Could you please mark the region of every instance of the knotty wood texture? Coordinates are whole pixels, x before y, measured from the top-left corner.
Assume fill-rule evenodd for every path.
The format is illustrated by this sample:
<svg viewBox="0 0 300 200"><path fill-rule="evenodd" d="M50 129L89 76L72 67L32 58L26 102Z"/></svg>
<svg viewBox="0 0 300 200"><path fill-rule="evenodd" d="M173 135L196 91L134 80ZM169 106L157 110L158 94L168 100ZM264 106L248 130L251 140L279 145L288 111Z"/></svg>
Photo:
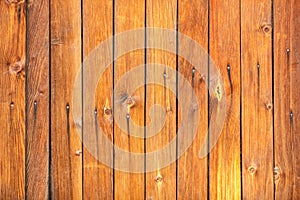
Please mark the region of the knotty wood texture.
<svg viewBox="0 0 300 200"><path fill-rule="evenodd" d="M279 199L300 199L300 161L298 156L300 149L300 114L299 101L300 69L299 65L300 53L299 25L300 21L300 2L296 0L261 0L257 1L245 0L222 1L212 0L128 0L105 0L101 1L87 0L27 0L1 0L0 8L0 199ZM134 28L157 27L178 30L195 40L208 52L218 68L223 78L227 102L227 115L220 138L208 157L200 159L198 154L207 132L212 102L204 82L207 77L195 72L194 79L192 73L193 65L183 58L172 53L156 49L141 49L122 56L109 66L100 78L93 98L86 98L90 81L94 75L82 62L87 59L99 44L107 39L111 41L98 57L113 59L117 52L137 41L128 39L124 44L111 36ZM178 87L178 94L184 95L180 83L180 76L173 76L170 69L161 70L151 63L162 64L177 70L189 83L194 84L194 95L199 99L200 123L194 143L177 161L161 169L159 161L150 161L148 156L144 163L137 163L127 158L113 157L114 149L110 146L104 146L99 130L103 131L107 138L118 147L130 152L150 153L167 145L175 137L184 113L177 104L175 94L162 86L150 84L140 87L132 93L127 92L132 89L131 83L147 81L153 79L164 83L167 87L175 83ZM162 130L145 140L131 136L116 123L126 124L126 116L118 115L118 108L124 109L130 116L130 120L141 126L155 124L163 118L156 109L151 115L151 107L157 103L165 109L166 121ZM172 46L174 51L184 47L185 43L177 38L175 32L165 40L150 31L139 39L146 45L152 43L163 47ZM108 157L108 166L121 162L131 168L143 165L158 167L154 172L142 173L128 173L113 169L96 159ZM120 90L113 94L113 90L126 72L146 63L143 73L125 81ZM76 97L81 104L73 104L73 90L75 79L79 74L78 85L83 86ZM73 111L83 109L84 116L74 122ZM194 124L192 116L184 131L189 134ZM154 130L145 128L140 134L150 135ZM174 156L177 152L173 148L165 158ZM83 146L80 137L84 141L94 146ZM93 108L84 107L94 100ZM134 134L135 128L130 126L129 133ZM187 141L179 140L178 145ZM89 64L99 64L97 60Z"/></svg>
<svg viewBox="0 0 300 200"><path fill-rule="evenodd" d="M41 0L28 3L27 8L27 84L26 107L27 123L26 146L26 197L32 199L48 199L49 197L48 187L50 174L49 169L49 87L49 68L50 64L49 51L49 1Z"/></svg>
<svg viewBox="0 0 300 200"><path fill-rule="evenodd" d="M192 74L193 66L183 58L179 56L178 67L178 71L185 79L189 81L189 84L194 85L194 93L199 102L198 111L201 111L199 126L196 126L197 130L193 130L193 125L198 123L194 117L195 113L191 116L191 120L189 120L184 131L187 132L197 131L196 137L192 145L182 156L178 161L178 172L177 177L178 185L177 187L178 199L207 199L207 194L208 178L207 157L199 160L198 153L204 143L205 136L208 130L208 90L205 83L204 78L199 72L195 72L194 79ZM192 38L201 45L204 51L208 52L208 0L202 0L200 1L178 0L178 31ZM184 95L179 77L178 95ZM183 41L182 43L179 38L178 46L184 48ZM181 119L182 113L180 113L185 111L179 108L179 119ZM188 141L185 137L182 141L178 139L179 144ZM206 69L208 75L208 62L206 60L207 66L201 66ZM177 124L181 125L180 120ZM185 11L189 9L189 13ZM190 108L194 106L191 104Z"/></svg>
<svg viewBox="0 0 300 200"><path fill-rule="evenodd" d="M77 0L68 1L60 0L51 0L51 39L51 103L51 148L51 196L55 199L82 199L82 157L77 155L75 151L81 151L81 143L72 114L73 106L72 96L74 80L81 66L81 2Z"/></svg>
<svg viewBox="0 0 300 200"><path fill-rule="evenodd" d="M159 85L147 85L146 98L146 112L149 113L151 107L155 104L162 105L166 113L166 120L163 129L153 137L147 138L146 143L146 152L150 152L158 150L169 143L176 135L176 98L172 91ZM156 171L147 173L146 178L146 199L176 199L176 164L173 163L166 167L161 169L159 161L162 157L158 158L156 162L158 167ZM177 12L177 2L174 0L161 1L147 0L146 5L147 9L146 14L147 27L152 27L167 28L172 30L176 30ZM164 72L158 70L158 66L154 66L155 69L146 68L146 77L157 82L163 82L165 73L166 84L171 84L168 82L176 82L176 76L171 76L170 70L167 68L176 69L176 55L171 53L165 52L161 50L154 50L150 49L147 52L147 59L146 63L154 63L166 65ZM166 40L162 40L162 38L154 37L157 36L150 31L147 35L147 40L156 43L160 43L161 47L166 47L169 43L176 44L176 34L172 35ZM154 111L154 116L150 119L147 115L147 124L153 123L157 123L156 120L162 120L163 116ZM176 154L176 151L170 151L168 157ZM148 131L152 134L155 130L152 129ZM176 45L174 45L174 51L176 51Z"/></svg>
<svg viewBox="0 0 300 200"><path fill-rule="evenodd" d="M299 72L299 47L300 43L299 34L299 26L297 25L300 21L299 13L300 11L300 2L292 0L284 2L275 0L274 3L274 72L274 99L275 103L274 118L275 170L274 176L275 178L275 199L300 199L300 183L299 178L300 172L298 155L300 151L299 146L300 142L299 131L299 123L296 122L299 120L299 94L299 83L300 79Z"/></svg>
<svg viewBox="0 0 300 200"><path fill-rule="evenodd" d="M114 100L115 116L115 121L119 122L119 124L115 123L114 132L114 144L126 151L137 153L144 153L144 138L135 138L132 135L137 133L135 128L127 124L127 116L129 114L131 120L142 128L144 125L144 101L145 103L144 85L140 85L140 87L132 93L131 92L134 86L133 82L138 82L145 83L144 71L138 75L136 74L126 78L120 89L121 90L115 90ZM117 0L115 3L115 34L119 34L125 31L144 28L145 24L145 0L137 0L121 1ZM141 199L144 195L144 173L138 173L122 172L117 169L115 171L114 186L115 199ZM145 57L144 49L131 52L121 57L115 62L114 79L115 87L117 84L121 77L130 74L130 70L134 69L135 67L144 65ZM136 40L128 40L123 43L116 39L115 44L115 50L117 56L119 52L127 46L142 40L136 36ZM123 156L122 161L118 160L115 162L121 162L129 168L127 169L133 169L137 165L143 165L144 161L138 162L134 162L130 155L128 156ZM126 123L128 127L124 127L126 132L122 131L119 126ZM120 113L121 109L125 111ZM145 133L138 133L143 135Z"/></svg>
<svg viewBox="0 0 300 200"><path fill-rule="evenodd" d="M235 11L240 9L240 0L228 1L223 1L211 0L210 3L210 37L209 35L210 55L212 60L219 70L224 82L225 92L227 105L226 106L227 114L224 126L218 142L211 152L209 160L209 192L210 199L241 199L240 156L240 82L240 19L240 13ZM248 69L247 64L243 68Z"/></svg>
<svg viewBox="0 0 300 200"><path fill-rule="evenodd" d="M25 53L26 35L26 19L25 2L21 1L0 1L0 16L1 20L0 45L0 83L1 87L0 94L0 125L1 135L0 146L1 150L0 159L0 199L25 199L25 65L26 57Z"/></svg>
<svg viewBox="0 0 300 200"><path fill-rule="evenodd" d="M83 135L84 135L83 140L95 141L93 149L97 149L97 154L92 155L88 148L85 147L83 152L84 158L83 165L84 171L84 180L83 184L84 192L84 199L113 199L114 194L113 187L113 169L106 166L97 160L102 153L110 159L110 165L113 165L113 161L112 156L113 152L112 148L107 147L105 152L100 151L101 147L101 142L98 138L99 133L96 129L96 127L89 124L90 125L84 126ZM110 38L112 43L113 27L113 10L114 6L112 0L97 1L91 0L83 1L83 41L84 59L87 59L91 52L102 42ZM95 92L95 108L97 111L97 123L107 137L113 142L113 127L112 110L113 104L112 100L113 78L113 67L111 64L106 70L99 81L97 89ZM84 83L83 93L88 89L85 80L90 79L94 74L83 73ZM112 55L113 51L112 46L108 46L104 52L104 56L106 56L112 60ZM94 110L83 110L92 121L94 121ZM84 118L84 122L88 120Z"/></svg>
<svg viewBox="0 0 300 200"><path fill-rule="evenodd" d="M253 1L241 0L241 39L242 46L241 51L242 77L241 81L242 91L242 152L243 165L242 167L243 179L243 198L248 199L272 199L274 195L273 168L273 123L272 74L272 39L271 2L267 0L263 0L258 3Z"/></svg>

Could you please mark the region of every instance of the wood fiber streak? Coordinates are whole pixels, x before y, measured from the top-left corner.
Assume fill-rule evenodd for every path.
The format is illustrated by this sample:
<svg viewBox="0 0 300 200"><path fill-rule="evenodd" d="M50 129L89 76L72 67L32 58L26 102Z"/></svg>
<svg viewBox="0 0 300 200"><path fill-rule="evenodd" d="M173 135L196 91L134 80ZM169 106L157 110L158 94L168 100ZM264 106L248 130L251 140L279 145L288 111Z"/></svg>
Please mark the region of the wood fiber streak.
<svg viewBox="0 0 300 200"><path fill-rule="evenodd" d="M26 88L27 108L26 112L27 118L26 151L26 197L30 199L48 199L49 175L49 111L49 61L49 1L45 0L38 0L28 3L27 8L27 90Z"/></svg>
<svg viewBox="0 0 300 200"><path fill-rule="evenodd" d="M51 193L53 199L82 199L82 156L75 153L81 150L82 146L80 138L80 133L81 121L74 121L73 115L74 109L81 110L81 105L73 105L73 89L76 76L81 74L81 4L79 0L64 1L66 0L51 0L50 4L51 8L51 37L51 104L51 162Z"/></svg>
<svg viewBox="0 0 300 200"><path fill-rule="evenodd" d="M25 1L19 1L15 2L7 1L0 1L0 17L1 21L0 42L0 123L0 146L1 150L0 159L0 199L25 199L25 68L26 22Z"/></svg>

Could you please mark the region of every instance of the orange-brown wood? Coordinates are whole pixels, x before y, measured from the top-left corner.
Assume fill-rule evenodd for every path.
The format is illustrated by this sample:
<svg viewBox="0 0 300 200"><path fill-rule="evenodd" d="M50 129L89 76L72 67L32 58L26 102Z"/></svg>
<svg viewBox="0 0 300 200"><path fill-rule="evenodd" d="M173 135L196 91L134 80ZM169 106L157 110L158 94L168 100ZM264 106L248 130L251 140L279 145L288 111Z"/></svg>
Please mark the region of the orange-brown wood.
<svg viewBox="0 0 300 200"><path fill-rule="evenodd" d="M82 199L82 156L76 152L81 152L82 145L76 125L73 116L73 90L75 78L81 67L81 2L77 1L51 0L50 8L51 24L51 34L50 38L51 42L51 171L52 175L51 186L51 196L55 199Z"/></svg>
<svg viewBox="0 0 300 200"><path fill-rule="evenodd" d="M195 112L188 121L188 124L181 124L183 110L179 109L179 114L178 118L181 119L178 123L179 126L184 126L185 130L182 130L187 134L196 131L197 134L191 146L182 156L178 161L178 172L177 177L178 185L177 187L178 199L207 199L207 182L208 178L207 157L199 159L199 152L203 144L207 144L205 141L208 129L208 91L204 79L205 74L200 74L197 70L193 76L193 67L188 61L181 57L179 57L178 64L178 68L179 74L185 78L193 88L193 91L188 92L190 94L194 93L197 99L199 104L196 112L200 112L200 120L196 121ZM206 0L197 1L179 0L178 3L178 29L179 33L184 34L200 44L204 51L208 52L208 1ZM179 76L178 91L178 95L183 95L188 91L182 91L184 86L182 87ZM205 59L207 60L202 62L207 64L201 67L206 68L206 77L208 72L208 54ZM179 39L178 44L178 48L184 48L184 42ZM186 136L182 140L178 139L179 144L187 141ZM193 129L195 123L196 125L196 130ZM194 103L189 107L192 108Z"/></svg>
<svg viewBox="0 0 300 200"><path fill-rule="evenodd" d="M176 137L176 95L164 85L165 87L157 85L147 85L146 99L147 125L151 123L156 123L164 117L154 110L153 118L150 119L149 115L151 107L156 104L162 106L166 113L166 120L162 130L153 137L147 138L146 143L146 153L159 150L169 143L173 139ZM174 162L164 168L157 167L155 171L147 173L146 178L146 199L172 199L176 198L176 163ZM177 2L174 0L161 1L153 0L146 0L146 15L147 27L155 27L164 28L176 31ZM176 76L172 76L169 68L176 69L176 55L159 50L148 49L147 54L147 64L152 63L165 65L165 71L158 70L158 65L151 69L147 67L146 69L147 79L157 82L164 82L164 77L166 78L165 83L176 82ZM166 39L158 37L151 31L147 33L147 41L150 41L157 45L159 44L162 47L166 47L170 44L176 44L176 33L170 35L170 38ZM167 156L171 157L176 154L175 149L171 149ZM153 161L148 164L160 166L159 159ZM154 128L149 130L146 136L149 134L154 134ZM173 51L176 52L176 45L174 45ZM147 172L149 170L146 166ZM149 162L148 158L146 162Z"/></svg>
<svg viewBox="0 0 300 200"><path fill-rule="evenodd" d="M230 0L223 1L211 0L210 3L210 38L209 36L210 54L211 58L220 72L223 80L226 94L226 116L222 131L216 145L211 150L209 161L209 193L210 199L241 199L240 156L240 19L240 13L236 11L240 9L240 0L228 1ZM213 125L213 120L210 125Z"/></svg>
<svg viewBox="0 0 300 200"><path fill-rule="evenodd" d="M27 107L26 113L27 117L26 151L26 197L29 199L48 199L49 197L49 164L49 87L49 22L49 0L39 0L35 1L29 2L27 6L27 87L26 91Z"/></svg>
<svg viewBox="0 0 300 200"><path fill-rule="evenodd" d="M133 134L138 134L145 135L141 132L137 133L135 128L129 125L121 127L120 126L127 124L127 114L129 114L131 120L143 130L144 122L144 104L145 100L144 93L144 85L140 85L140 88L132 92L134 86L133 81L137 83L139 82L144 83L144 71L140 74L133 74L129 71L137 67L144 65L145 57L144 49L134 51L122 56L115 62L114 85L120 84L122 85L120 89L115 89L114 104L115 111L114 114L115 118L114 137L114 144L123 150L133 153L144 153L144 139L134 137ZM130 170L135 169L136 166L143 166L145 161L134 162L129 154L129 156L121 156L122 161L117 159L115 162L121 162L129 169L125 172L119 170L124 170L124 168L115 170L114 186L115 199L143 199L144 195L144 173L134 173ZM145 0L140 0L118 1L115 2L115 33L119 34L125 31L139 29L143 29L145 25ZM144 38L140 38L137 36L132 40L120 41L116 38L115 45L115 54L118 55L124 48L140 41L144 44ZM124 82L120 83L121 76L129 76ZM125 113L120 114L120 110L125 110ZM123 131L119 129L123 127ZM116 159L120 158L118 155Z"/></svg>
<svg viewBox="0 0 300 200"><path fill-rule="evenodd" d="M112 159L113 148L102 145L99 135L100 134L99 130L102 129L104 134L113 142L113 131L112 110L113 104L112 100L113 78L113 66L109 65L101 77L94 77L94 74L86 72L90 66L84 65L83 80L83 94L87 94L89 88L87 80L95 78L99 78L98 86L95 92L95 104L93 110L87 110L85 105L92 102L86 102L93 99L84 99L83 103L84 113L83 136L84 144L88 144L89 146L84 145L84 159L83 163L84 171L84 180L83 184L84 192L84 199L113 199L113 169L100 162L100 155L109 159L109 165L113 166L113 157ZM92 0L87 0L83 2L83 42L84 60L88 59L92 52L104 41L110 38L112 44L113 26L113 0L96 1ZM112 54L113 50L112 45L103 50L106 57L112 59ZM95 64L98 60L90 58L91 64ZM95 118L94 109L97 110L97 114ZM85 122L95 122L96 123L89 124Z"/></svg>
<svg viewBox="0 0 300 200"><path fill-rule="evenodd" d="M242 88L242 151L243 165L242 169L243 173L243 198L248 199L272 199L274 195L273 168L273 125L272 127L273 115L272 86L272 40L271 1L263 0L259 2L241 0L241 19L242 46L241 50L242 78L241 82Z"/></svg>
<svg viewBox="0 0 300 200"><path fill-rule="evenodd" d="M1 150L0 159L0 199L25 199L25 65L26 23L25 16L26 14L24 1L0 1L0 17L1 21L0 42L0 109L0 146Z"/></svg>
<svg viewBox="0 0 300 200"><path fill-rule="evenodd" d="M299 123L296 122L299 120L299 106L297 100L300 96L299 89L299 48L300 42L298 34L299 30L300 14L300 5L299 1L291 0L285 2L276 0L274 2L274 135L275 161L274 176L276 185L275 186L275 199L300 199L300 184L299 177L300 173L298 153L300 151L299 146L300 142L299 129Z"/></svg>

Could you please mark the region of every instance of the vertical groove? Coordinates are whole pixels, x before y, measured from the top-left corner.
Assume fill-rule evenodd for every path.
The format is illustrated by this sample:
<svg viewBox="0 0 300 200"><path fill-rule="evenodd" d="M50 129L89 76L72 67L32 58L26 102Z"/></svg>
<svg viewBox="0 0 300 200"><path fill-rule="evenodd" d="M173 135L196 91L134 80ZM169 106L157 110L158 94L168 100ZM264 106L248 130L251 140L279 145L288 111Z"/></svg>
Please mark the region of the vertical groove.
<svg viewBox="0 0 300 200"><path fill-rule="evenodd" d="M112 182L113 192L112 190L113 195L113 199L115 199L115 133L114 135L115 127L114 114L115 110L114 108L115 104L114 85L115 67L115 15L116 17L115 13L116 9L115 8L116 3L114 2L117 0L113 0L112 3L112 41L113 45L112 52L112 96L113 100L112 104L113 112L112 132L112 137L113 147L112 152L113 150L113 160L112 158L113 166L112 178L113 184Z"/></svg>
<svg viewBox="0 0 300 200"><path fill-rule="evenodd" d="M28 118L27 114L28 106L28 56L28 28L28 9L27 4L28 6L28 0L25 0L25 16L26 22L25 33L26 37L25 44L25 75L26 73L25 80L25 164L25 200L29 199L28 198L27 196L28 182L27 164L27 155L28 151L27 147L28 143L28 130L27 132L28 126Z"/></svg>
<svg viewBox="0 0 300 200"><path fill-rule="evenodd" d="M179 83L178 75L179 71L178 60L179 42L178 40L179 22L179 1L177 0L176 3L177 4L176 9L176 98L177 96L176 101L176 199L178 199L178 170L179 172L178 151L178 116L179 112L178 111L178 81Z"/></svg>
<svg viewBox="0 0 300 200"><path fill-rule="evenodd" d="M272 37L271 39L272 43L271 48L272 46L272 103L273 107L272 112L272 124L273 130L272 128L273 142L273 149L272 147L273 153L273 170L274 172L275 164L275 136L274 138L275 134L274 113L275 108L274 93L274 87L275 87L274 83L275 83L274 77L275 71L274 73L275 68L274 61L275 60L274 55L274 46L275 48L274 41L275 37L274 36L275 29L274 24L275 26L274 19L274 0L271 0L271 15L272 33ZM273 199L275 200L275 195L276 187L275 180L275 176L273 176Z"/></svg>
<svg viewBox="0 0 300 200"><path fill-rule="evenodd" d="M146 199L147 192L146 189L146 179L146 173L147 168L146 166L147 162L146 161L146 129L147 123L146 119L147 115L147 107L146 102L147 98L147 31L146 33L147 27L147 0L145 0L145 6L144 25L144 31L145 29L144 37L145 35L144 42L144 48L145 46L144 53L144 91L144 199Z"/></svg>
<svg viewBox="0 0 300 200"><path fill-rule="evenodd" d="M84 88L84 71L83 67L84 59L84 0L81 0L81 110L81 133L81 149L82 155L81 159L82 167L81 171L82 179L82 187L81 185L82 193L82 199L84 199L84 137L83 130L84 132L84 122L83 118L84 114L84 104L83 100Z"/></svg>
<svg viewBox="0 0 300 200"><path fill-rule="evenodd" d="M51 51L51 0L49 0L49 31L48 35L49 39L48 43L49 45L49 83L49 90L48 88L49 94L48 93L49 103L49 150L48 169L48 196L50 200L53 198L52 193L53 188L52 187L53 184L51 183L53 182L52 177L52 139L51 135L52 131L51 126L52 122L51 113L52 104L51 103L51 81L51 62L52 58Z"/></svg>
<svg viewBox="0 0 300 200"><path fill-rule="evenodd" d="M240 5L240 10L239 8L240 16L240 175L241 193L241 199L243 199L243 164L242 143L242 0L239 1Z"/></svg>
<svg viewBox="0 0 300 200"><path fill-rule="evenodd" d="M211 199L210 198L210 151L209 153L210 133L209 129L210 125L210 97L209 92L208 93L208 98L207 96L208 103L207 107L208 111L208 116L207 114L208 120L207 118L208 122L208 133L207 141L208 139L207 148L208 151L207 156L207 200ZM208 51L208 65L207 67L208 71L207 75L208 77L208 86L207 84L208 90L206 91L210 91L209 90L210 84L210 10L210 0L208 0L208 37L208 47L207 45Z"/></svg>

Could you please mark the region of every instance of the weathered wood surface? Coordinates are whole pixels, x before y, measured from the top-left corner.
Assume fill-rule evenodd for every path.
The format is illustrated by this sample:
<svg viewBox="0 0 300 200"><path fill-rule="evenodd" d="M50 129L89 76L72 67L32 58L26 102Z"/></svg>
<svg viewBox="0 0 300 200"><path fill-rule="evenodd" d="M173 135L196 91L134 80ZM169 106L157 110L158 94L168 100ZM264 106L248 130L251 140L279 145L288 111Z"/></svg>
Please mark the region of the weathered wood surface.
<svg viewBox="0 0 300 200"><path fill-rule="evenodd" d="M299 27L300 23L300 4L298 0L274 1L262 0L258 1L242 0L226 1L208 0L169 0L165 1L153 0L105 0L101 1L87 0L46 0L1 0L0 5L0 160L0 199L281 199L300 199L300 161L298 156L300 149L299 97L300 73L299 61L300 51ZM109 65L97 84L93 98L86 98L89 91L89 80L95 78L95 74L82 64L103 41L109 39L110 43L101 52L101 56L113 60L120 50L140 40L145 45L157 45L173 48L174 53L186 45L175 33L164 39L150 31L140 37L123 42L111 36L125 31L144 27L159 27L181 32L199 43L210 56L222 75L227 103L227 115L220 138L208 156L200 159L199 152L207 135L212 103L204 81L209 79L196 71L193 76L193 65L183 58L172 53L156 49L140 49L122 56ZM161 168L159 160L151 161L147 155L139 162L133 162L130 157L113 156L114 150L111 145L106 146L100 134L101 129L109 141L123 150L138 153L150 153L168 145L171 140L176 138L176 132L186 111L180 108L175 95L185 95L179 80L184 78L193 86L195 96L199 100L200 121L196 137L191 146L177 161ZM132 173L108 167L121 164L128 169L144 168L144 173ZM148 136L154 132L164 116L166 120L163 128L148 139L133 137L137 134ZM162 85L147 84L131 92L133 83L144 83L150 80L160 81ZM196 127L193 116L184 127L184 132L189 133ZM143 69L133 78L122 78L138 65ZM163 158L168 159L179 153L174 148ZM74 105L74 83L80 88ZM113 90L121 80L125 81L114 95ZM165 110L165 115L158 108L150 109L155 103ZM177 89L174 93L166 87L175 85ZM178 147L191 138L177 141ZM171 69L178 69L179 76L173 75ZM132 121L141 127L148 125L145 129L132 126ZM163 69L151 63L166 65ZM100 159L106 158L108 163L102 164ZM151 167L156 166L155 171L147 172ZM99 60L95 60L91 65L97 65ZM127 115L131 123L127 127Z"/></svg>
<svg viewBox="0 0 300 200"><path fill-rule="evenodd" d="M0 98L0 146L1 150L0 159L0 199L25 199L25 112L25 77L26 47L26 7L25 2L11 1L0 1L0 17L1 21L0 42Z"/></svg>
<svg viewBox="0 0 300 200"><path fill-rule="evenodd" d="M50 0L51 32L50 38L51 50L51 67L50 71L51 87L51 103L50 105L51 111L51 182L50 188L51 197L55 199L82 199L82 157L75 152L81 151L82 146L75 123L73 119L73 103L72 99L74 82L77 74L81 67L81 3L77 0L68 1L60 0Z"/></svg>
<svg viewBox="0 0 300 200"><path fill-rule="evenodd" d="M209 50L211 58L220 72L223 79L226 95L226 108L227 112L223 130L217 143L211 152L209 159L209 195L210 199L241 199L240 154L240 129L240 89L241 85L240 68L241 70L240 61L240 23L241 17L239 12L235 12L240 9L240 0L230 1L227 0L223 1L212 0L210 3L210 23ZM247 70L249 66L245 65L243 69ZM213 120L210 124L214 124Z"/></svg>
<svg viewBox="0 0 300 200"><path fill-rule="evenodd" d="M201 111L200 120L196 121L195 112L191 115L187 125L181 124L182 120L178 122L178 126L185 126L184 131L189 133L196 131L196 137L192 145L182 156L178 161L178 167L177 178L178 184L177 189L178 199L206 199L208 192L207 188L208 184L208 161L207 156L199 160L198 153L207 138L205 137L208 133L208 91L204 80L204 76L197 71L193 72L194 67L187 61L183 57L178 57L178 70L184 79L188 80L192 87L192 91L182 91L183 86L180 80L180 76L178 79L178 96L186 94L186 92L195 94L195 96L198 100L198 107L196 111ZM195 0L191 1L187 0L180 0L178 3L178 31L183 34L191 38L196 42L200 44L204 51L208 52L208 21L209 23L208 14L208 0L203 0L199 1ZM184 48L184 42L179 39L178 44L178 48ZM187 142L187 138L183 138L182 140L178 139L178 145ZM179 108L179 114L178 118L181 119L182 113L185 111ZM208 60L206 60L207 65L201 66L206 69L208 75ZM192 102L193 104L188 107L192 110L194 102ZM189 9L189 13L185 11Z"/></svg>
<svg viewBox="0 0 300 200"><path fill-rule="evenodd" d="M275 0L274 3L274 85L274 130L275 166L274 170L275 186L275 199L300 199L300 179L299 154L300 150L299 147L300 143L299 128L299 101L300 94L299 85L300 81L299 70L299 61L300 57L299 44L300 46L299 31L300 14L300 2L298 1L292 0L284 2Z"/></svg>
<svg viewBox="0 0 300 200"><path fill-rule="evenodd" d="M49 100L50 102L49 93L49 73L50 68L49 31L49 1L43 0L28 2L27 9L27 64L26 111L27 118L26 149L26 197L29 199L48 199L49 197L48 185L50 181L49 155L50 151L49 144L50 144L49 137L49 111Z"/></svg>
<svg viewBox="0 0 300 200"><path fill-rule="evenodd" d="M84 199L113 199L114 192L113 189L113 170L99 162L98 159L100 154L104 154L110 158L110 163L112 166L113 162L112 157L113 149L108 147L107 152L101 152L101 142L98 137L99 135L99 129L101 128L107 137L111 140L113 140L113 134L112 111L113 104L112 100L113 78L113 67L111 64L104 73L99 81L97 89L95 92L95 106L90 110L84 109L84 113L85 113L83 122L94 122L94 123L83 126L83 138L84 142L92 145L83 149L83 173L84 179L83 183ZM86 60L93 51L102 42L112 37L113 33L113 9L114 5L112 0L97 1L91 0L83 1L83 51L83 59ZM83 73L83 93L87 93L88 87L86 80L91 79L94 75L90 73L84 72L89 69L84 68ZM113 50L111 46L104 49L104 56L106 56L112 60L112 56ZM83 100L85 105L90 102ZM95 124L100 128L96 130ZM92 61L92 65L97 61ZM90 67L85 65L82 67ZM90 101L94 99L86 99ZM94 111L98 111L96 115ZM88 151L93 148L95 150Z"/></svg>
<svg viewBox="0 0 300 200"><path fill-rule="evenodd" d="M273 103L272 95L273 93L272 86L272 34L273 30L272 25L272 9L271 1L263 0L258 3L253 1L241 0L241 63L242 67L241 74L241 89L242 103L241 101L242 123L241 131L242 137L242 172L243 198L248 199L272 199L274 195L273 166Z"/></svg>

